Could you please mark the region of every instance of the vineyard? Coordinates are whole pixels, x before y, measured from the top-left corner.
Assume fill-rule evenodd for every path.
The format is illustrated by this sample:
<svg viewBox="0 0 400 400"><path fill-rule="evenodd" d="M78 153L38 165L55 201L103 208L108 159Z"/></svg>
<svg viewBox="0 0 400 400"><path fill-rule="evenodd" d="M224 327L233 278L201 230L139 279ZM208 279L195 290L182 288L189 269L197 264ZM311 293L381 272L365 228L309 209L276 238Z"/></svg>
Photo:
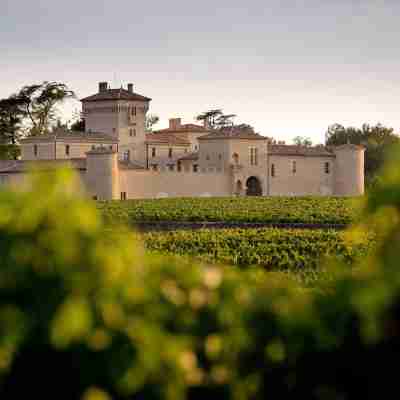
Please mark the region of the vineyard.
<svg viewBox="0 0 400 400"><path fill-rule="evenodd" d="M245 197L241 198L191 198L140 200L98 202L97 207L107 224L121 224L134 225L139 222L163 221L186 222L190 221L197 222L211 222L215 221L234 222L287 223L332 224L348 224L357 218L356 205L356 200L347 198L321 197L304 197L300 198L284 197Z"/></svg>
<svg viewBox="0 0 400 400"><path fill-rule="evenodd" d="M313 269L317 267L328 257L334 257L348 264L352 264L361 257L365 256L375 243L372 235L366 235L356 243L352 243L350 235L346 233L332 230L299 230L277 229L224 229L222 230L177 231L165 233L147 233L142 236L147 250L164 254L173 254L190 256L208 262L214 262L244 266L258 265L268 270L289 270L295 272L302 269Z"/></svg>

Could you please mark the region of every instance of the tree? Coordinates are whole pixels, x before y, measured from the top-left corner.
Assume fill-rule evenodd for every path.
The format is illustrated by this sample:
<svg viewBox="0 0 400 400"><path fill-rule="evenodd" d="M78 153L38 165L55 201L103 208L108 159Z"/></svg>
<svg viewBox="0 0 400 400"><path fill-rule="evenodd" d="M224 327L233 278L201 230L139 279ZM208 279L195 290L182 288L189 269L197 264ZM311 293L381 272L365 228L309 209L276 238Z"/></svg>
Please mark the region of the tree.
<svg viewBox="0 0 400 400"><path fill-rule="evenodd" d="M400 143L400 139L398 135L394 133L393 128L386 127L378 123L375 125L363 124L361 128L349 127L345 127L339 124L334 124L328 127L326 134L326 145L336 146L348 143L362 145L366 147L365 158L365 173L366 181L368 186L377 179L377 175L387 157L387 154L395 144Z"/></svg>
<svg viewBox="0 0 400 400"><path fill-rule="evenodd" d="M56 119L57 106L65 100L69 98L75 98L74 92L68 89L68 88L65 84L57 82L48 82L46 81L40 84L35 84L23 87L17 96L23 101L24 109L28 123L28 135L33 136L44 134L49 131L50 126Z"/></svg>
<svg viewBox="0 0 400 400"><path fill-rule="evenodd" d="M213 109L208 111L207 111L200 114L195 117L196 120L205 122L208 127L212 129L216 129L218 124L217 125L217 121L223 114L223 113L221 109Z"/></svg>
<svg viewBox="0 0 400 400"><path fill-rule="evenodd" d="M297 137L293 138L293 141L295 145L308 147L312 146L312 142L310 138L308 137L296 136Z"/></svg>
<svg viewBox="0 0 400 400"><path fill-rule="evenodd" d="M225 131L229 130L230 131L251 133L255 134L256 133L253 126L245 123L235 124L234 119L238 115L234 114L224 114L222 109L214 109L207 111L200 114L194 118L198 121L206 121L206 125L209 129Z"/></svg>
<svg viewBox="0 0 400 400"><path fill-rule="evenodd" d="M24 108L24 101L16 95L14 95L0 100L0 158L7 159L16 159L19 154L18 140L21 135L21 128L23 120L25 116Z"/></svg>
<svg viewBox="0 0 400 400"><path fill-rule="evenodd" d="M156 125L159 121L159 116L158 116L154 114L148 114L150 115L146 116L145 123L145 128L146 132L152 132L154 125Z"/></svg>
<svg viewBox="0 0 400 400"><path fill-rule="evenodd" d="M79 119L75 121L75 122L71 124L70 129L72 131L85 132L85 120L82 118Z"/></svg>

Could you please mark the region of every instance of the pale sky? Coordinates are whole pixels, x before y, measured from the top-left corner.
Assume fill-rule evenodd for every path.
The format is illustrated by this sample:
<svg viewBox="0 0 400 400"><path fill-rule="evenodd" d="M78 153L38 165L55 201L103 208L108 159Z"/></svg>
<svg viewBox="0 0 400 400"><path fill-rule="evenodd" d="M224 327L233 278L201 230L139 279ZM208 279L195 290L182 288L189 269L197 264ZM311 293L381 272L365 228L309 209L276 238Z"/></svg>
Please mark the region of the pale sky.
<svg viewBox="0 0 400 400"><path fill-rule="evenodd" d="M24 85L50 80L65 82L80 98L96 93L98 81L109 81L114 88L132 81L138 93L153 98L150 111L161 116L160 128L165 127L169 117L180 117L186 122L192 122L195 115L211 108L221 108L227 113L238 114L237 122L250 123L262 134L290 142L296 135L309 136L316 143L322 142L328 125L335 123L359 126L364 122L385 124L400 132L400 0L219 0L150 2L130 0L109 1L97 0L1 0L0 33L0 99L15 92ZM64 107L64 116L68 117L71 110L80 107L79 102Z"/></svg>

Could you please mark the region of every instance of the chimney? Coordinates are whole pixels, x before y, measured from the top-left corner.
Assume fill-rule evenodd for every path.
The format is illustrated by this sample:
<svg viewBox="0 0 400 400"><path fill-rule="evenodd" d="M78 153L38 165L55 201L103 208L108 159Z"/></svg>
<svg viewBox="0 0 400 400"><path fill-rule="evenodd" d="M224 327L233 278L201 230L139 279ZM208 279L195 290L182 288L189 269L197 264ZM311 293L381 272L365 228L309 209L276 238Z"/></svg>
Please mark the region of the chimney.
<svg viewBox="0 0 400 400"><path fill-rule="evenodd" d="M133 84L132 83L128 83L127 88L128 88L128 92L133 93Z"/></svg>
<svg viewBox="0 0 400 400"><path fill-rule="evenodd" d="M108 89L108 82L99 82L99 93L106 92Z"/></svg>
<svg viewBox="0 0 400 400"><path fill-rule="evenodd" d="M181 118L175 118L173 119L169 119L169 129L174 130L178 130L181 126Z"/></svg>

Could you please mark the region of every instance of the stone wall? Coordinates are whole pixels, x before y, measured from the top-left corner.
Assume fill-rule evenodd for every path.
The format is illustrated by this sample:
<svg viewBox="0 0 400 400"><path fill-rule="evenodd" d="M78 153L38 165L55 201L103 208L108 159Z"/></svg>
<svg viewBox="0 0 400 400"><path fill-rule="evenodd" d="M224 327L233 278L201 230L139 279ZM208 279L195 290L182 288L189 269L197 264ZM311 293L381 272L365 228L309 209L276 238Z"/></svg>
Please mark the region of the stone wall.
<svg viewBox="0 0 400 400"><path fill-rule="evenodd" d="M151 198L174 197L199 197L228 196L232 195L232 178L227 174L212 172L214 173L174 172L167 171L163 172L144 170L121 170L119 180L120 191L126 193L126 198Z"/></svg>
<svg viewBox="0 0 400 400"><path fill-rule="evenodd" d="M293 196L316 195L334 195L335 164L335 157L299 156L291 156L269 155L269 190L267 194L273 196ZM293 172L293 162L295 162L295 172ZM327 171L325 163L330 163ZM272 169L274 169L274 176L272 176Z"/></svg>

